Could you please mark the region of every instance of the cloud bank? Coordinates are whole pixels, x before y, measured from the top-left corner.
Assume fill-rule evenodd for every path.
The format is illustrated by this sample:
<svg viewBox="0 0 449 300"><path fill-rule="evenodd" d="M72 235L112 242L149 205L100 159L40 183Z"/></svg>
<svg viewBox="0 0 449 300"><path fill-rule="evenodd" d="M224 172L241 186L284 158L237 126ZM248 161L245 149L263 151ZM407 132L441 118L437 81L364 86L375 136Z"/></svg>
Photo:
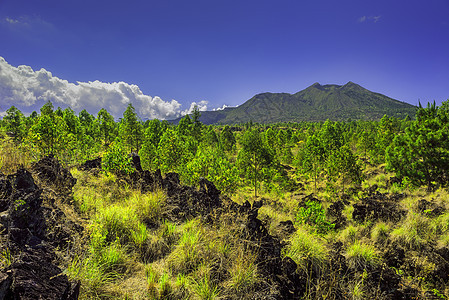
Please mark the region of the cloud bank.
<svg viewBox="0 0 449 300"><path fill-rule="evenodd" d="M46 102L51 101L55 107L61 106L62 108L69 107L78 112L85 108L90 114L95 114L103 107L116 118L121 118L129 102L133 105L138 115L144 119L172 119L191 112L196 104L201 112L207 109L207 101L193 102L188 110L181 110L181 104L175 100L165 101L156 96L145 95L137 85L130 84L123 82L106 83L100 81L72 83L54 76L49 71L42 69L35 71L30 67L23 65L16 67L9 65L4 58L0 57L0 114L13 105L20 109L26 114L38 108Z"/></svg>

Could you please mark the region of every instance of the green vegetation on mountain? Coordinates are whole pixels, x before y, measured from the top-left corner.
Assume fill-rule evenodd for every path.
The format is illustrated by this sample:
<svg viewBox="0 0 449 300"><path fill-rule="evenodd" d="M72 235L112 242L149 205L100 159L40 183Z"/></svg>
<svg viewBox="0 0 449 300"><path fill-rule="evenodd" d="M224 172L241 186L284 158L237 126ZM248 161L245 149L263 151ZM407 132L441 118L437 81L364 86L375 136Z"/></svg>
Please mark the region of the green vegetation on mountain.
<svg viewBox="0 0 449 300"><path fill-rule="evenodd" d="M348 83L342 86L336 85L321 85L317 83L295 94L281 93L263 93L255 96L236 108L226 108L220 111L202 112L201 121L206 124L232 124L245 123L251 120L260 123L295 122L306 121L324 121L328 119L333 121L356 120L379 120L385 114L399 118L414 117L416 110L415 106L390 98L381 94L372 92L352 82Z"/></svg>

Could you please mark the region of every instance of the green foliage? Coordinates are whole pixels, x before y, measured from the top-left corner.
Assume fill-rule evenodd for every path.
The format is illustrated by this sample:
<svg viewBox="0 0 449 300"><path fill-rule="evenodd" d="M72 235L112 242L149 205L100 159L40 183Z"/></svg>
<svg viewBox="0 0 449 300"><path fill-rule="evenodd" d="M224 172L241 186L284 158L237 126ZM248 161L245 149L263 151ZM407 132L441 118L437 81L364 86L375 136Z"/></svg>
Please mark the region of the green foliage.
<svg viewBox="0 0 449 300"><path fill-rule="evenodd" d="M40 116L36 122L31 128L28 134L28 138L34 148L42 155L46 155L52 153L60 157L63 152L74 147L74 136L68 134L68 128L62 117L55 115L47 109L47 113Z"/></svg>
<svg viewBox="0 0 449 300"><path fill-rule="evenodd" d="M322 204L316 201L311 200L307 200L304 207L299 207L296 213L295 217L296 221L300 224L307 224L313 226L318 233L324 234L333 229L336 225L326 220L326 214L324 209L322 208Z"/></svg>
<svg viewBox="0 0 449 300"><path fill-rule="evenodd" d="M169 129L164 132L161 138L157 148L157 164L162 172L166 172L180 170L185 164L188 161L192 158L192 155L188 148L188 146L181 138L178 133L173 130Z"/></svg>
<svg viewBox="0 0 449 300"><path fill-rule="evenodd" d="M219 143L218 137L213 127L209 127L205 133L204 137L203 142L206 146L212 147L216 147L220 144Z"/></svg>
<svg viewBox="0 0 449 300"><path fill-rule="evenodd" d="M356 156L352 152L348 145L342 145L339 149L335 149L329 156L327 160L328 173L334 180L341 177L344 191L345 180L349 179L350 180L357 183L362 183L362 172L361 167L358 162Z"/></svg>
<svg viewBox="0 0 449 300"><path fill-rule="evenodd" d="M402 178L407 177L416 186L426 185L429 190L436 184L445 185L449 184L449 178L447 175L449 171L449 122L448 118L449 106L443 103L441 108L436 107L434 103L426 108L420 107L417 113L417 119L406 129L404 134L397 135L390 146L386 149L386 160L388 169L395 172L397 177Z"/></svg>
<svg viewBox="0 0 449 300"><path fill-rule="evenodd" d="M315 191L319 176L323 169L325 161L325 149L322 144L317 134L311 134L308 138L304 146L298 153L296 163L300 171L307 173L311 173L314 179L315 187Z"/></svg>
<svg viewBox="0 0 449 300"><path fill-rule="evenodd" d="M192 116L192 126L191 133L194 138L199 142L201 141L203 125L200 120L201 113L200 112L197 105L195 105L193 109Z"/></svg>
<svg viewBox="0 0 449 300"><path fill-rule="evenodd" d="M392 142L395 137L399 131L399 127L398 120L392 117L389 117L385 114L379 122L378 130L376 148L376 152L375 152L377 156L378 162L384 162L385 158L386 150Z"/></svg>
<svg viewBox="0 0 449 300"><path fill-rule="evenodd" d="M138 153L140 149L142 144L143 134L143 127L135 111L135 109L131 103L129 103L123 115L123 118L120 125L120 134L121 136L129 147L129 150L132 152Z"/></svg>
<svg viewBox="0 0 449 300"><path fill-rule="evenodd" d="M19 141L25 136L25 121L24 116L21 112L20 110L13 106L11 106L6 112L6 114L3 119L5 123L6 130L14 134L14 138Z"/></svg>
<svg viewBox="0 0 449 300"><path fill-rule="evenodd" d="M220 149L207 147L205 148L200 148L197 152L195 156L191 161L187 162L185 168L181 170L182 180L188 184L194 184L198 183L200 178L203 177L214 183L218 189L225 193L231 194L235 192L240 183L239 170L234 164L230 162L224 153Z"/></svg>
<svg viewBox="0 0 449 300"><path fill-rule="evenodd" d="M179 122L177 128L179 135L186 136L192 135L193 123L189 115L185 115Z"/></svg>
<svg viewBox="0 0 449 300"><path fill-rule="evenodd" d="M342 123L334 122L329 121L331 120L326 120L318 134L319 141L320 139L321 146L324 150L326 158L330 153L342 147L345 143L342 129L340 125Z"/></svg>
<svg viewBox="0 0 449 300"><path fill-rule="evenodd" d="M116 125L114 121L114 119L103 107L98 113L96 121L98 124L99 133L101 140L106 147L113 142L113 141L116 137Z"/></svg>
<svg viewBox="0 0 449 300"><path fill-rule="evenodd" d="M259 181L268 181L270 178L264 176L262 169L271 167L274 162L274 158L273 154L262 141L260 134L258 130L247 130L244 134L241 141L242 147L237 158L237 165L239 166L242 175L245 179L253 181L254 185L255 195L257 198L257 187Z"/></svg>
<svg viewBox="0 0 449 300"><path fill-rule="evenodd" d="M209 276L205 275L202 279L198 280L192 280L191 284L195 293L199 298L200 299L205 300L209 300L218 299L220 294L220 291L218 287L210 280Z"/></svg>
<svg viewBox="0 0 449 300"><path fill-rule="evenodd" d="M102 159L102 169L107 172L118 174L129 174L133 172L132 162L131 157L127 155L125 148L119 143L113 143L109 149L105 153Z"/></svg>
<svg viewBox="0 0 449 300"><path fill-rule="evenodd" d="M236 144L236 140L235 137L230 128L227 124L222 130L220 136L220 145L225 151L229 152L233 150Z"/></svg>

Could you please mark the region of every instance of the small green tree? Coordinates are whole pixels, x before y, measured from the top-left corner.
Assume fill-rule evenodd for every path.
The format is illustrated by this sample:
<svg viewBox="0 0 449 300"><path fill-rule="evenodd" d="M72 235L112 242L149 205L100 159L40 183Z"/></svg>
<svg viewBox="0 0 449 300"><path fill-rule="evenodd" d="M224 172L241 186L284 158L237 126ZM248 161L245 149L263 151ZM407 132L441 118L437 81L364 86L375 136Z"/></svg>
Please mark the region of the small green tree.
<svg viewBox="0 0 449 300"><path fill-rule="evenodd" d="M201 114L197 105L195 105L193 109L192 116L192 134L195 139L199 142L201 141L202 134L203 124L200 120Z"/></svg>
<svg viewBox="0 0 449 300"><path fill-rule="evenodd" d="M260 135L259 131L256 129L248 129L244 134L241 141L242 147L238 155L237 159L237 163L242 172L242 175L246 178L252 180L254 185L255 197L257 197L257 188L259 180L266 180L266 178L262 178L261 169L270 167L274 161L274 157L273 153L269 150L263 142Z"/></svg>
<svg viewBox="0 0 449 300"><path fill-rule="evenodd" d="M325 164L326 157L325 154L325 150L319 138L319 134L313 134L309 136L302 149L298 153L296 162L298 169L305 173L312 173L314 181L314 186L316 192L317 189L317 182Z"/></svg>
<svg viewBox="0 0 449 300"><path fill-rule="evenodd" d="M118 143L112 143L104 155L102 159L102 169L106 172L117 174L129 174L133 172L131 157L127 155L126 149L122 144Z"/></svg>
<svg viewBox="0 0 449 300"><path fill-rule="evenodd" d="M177 126L177 131L180 136L188 136L192 135L193 122L192 121L189 115L185 115L179 122Z"/></svg>
<svg viewBox="0 0 449 300"><path fill-rule="evenodd" d="M186 145L179 135L174 130L168 129L162 136L158 145L157 150L157 162L162 172L176 171L181 169L185 166L186 162L192 158L191 152L188 150Z"/></svg>
<svg viewBox="0 0 449 300"><path fill-rule="evenodd" d="M214 183L219 190L229 194L234 193L239 185L240 180L238 168L232 163L228 159L223 151L218 148L209 147L199 148L195 156L195 157L186 163L186 167L182 170L183 180L190 184L197 184L199 180L202 176Z"/></svg>
<svg viewBox="0 0 449 300"><path fill-rule="evenodd" d="M211 128L208 128L204 135L203 142L206 145L210 147L216 147L219 145L219 141L216 133L212 126L209 127Z"/></svg>
<svg viewBox="0 0 449 300"><path fill-rule="evenodd" d="M158 168L157 161L157 151L160 140L164 132L164 127L160 121L155 119L148 122L148 127L145 129L143 142L142 147L139 151L139 155L141 159L141 164L144 169L149 169L153 170Z"/></svg>
<svg viewBox="0 0 449 300"><path fill-rule="evenodd" d="M21 111L14 106L11 106L6 112L6 114L3 119L3 122L4 120L6 126L6 130L14 134L14 138L19 141L22 140L25 135L25 120L24 116Z"/></svg>
<svg viewBox="0 0 449 300"><path fill-rule="evenodd" d="M220 136L220 145L225 151L229 152L233 150L236 144L236 140L234 135L229 126L230 125L226 125L222 130Z"/></svg>
<svg viewBox="0 0 449 300"><path fill-rule="evenodd" d="M71 108L67 108L62 112L62 117L67 126L68 132L73 135L77 136L82 132L81 127L80 121Z"/></svg>
<svg viewBox="0 0 449 300"><path fill-rule="evenodd" d="M109 113L106 109L103 108L98 112L96 121L98 124L98 126L100 138L102 142L106 147L107 148L117 136L116 131L116 124L113 117Z"/></svg>
<svg viewBox="0 0 449 300"><path fill-rule="evenodd" d="M356 157L352 152L348 145L345 144L339 149L332 152L329 156L327 160L327 164L329 176L335 181L336 179L341 178L342 185L343 192L345 188L345 181L349 179L351 182L361 183L362 179L362 171Z"/></svg>
<svg viewBox="0 0 449 300"><path fill-rule="evenodd" d="M68 128L66 124L62 118L58 116L51 114L44 114L39 117L37 122L31 127L29 134L29 139L32 143L38 150L41 154L46 155L52 153L58 155L62 151L67 149L73 147L72 143L69 139L68 134Z"/></svg>
<svg viewBox="0 0 449 300"><path fill-rule="evenodd" d="M135 109L131 103L129 103L123 115L123 119L122 119L120 128L121 130L121 135L130 147L130 151L133 152L138 153L142 144L143 132L143 127L135 111Z"/></svg>
<svg viewBox="0 0 449 300"><path fill-rule="evenodd" d="M386 157L387 169L396 172L396 176L400 178L408 178L415 186L427 185L428 191L432 189L434 182L446 186L449 182L449 110L448 99L439 109L434 103L426 108L419 107L416 116L416 120L406 129L404 134L397 135L386 151Z"/></svg>

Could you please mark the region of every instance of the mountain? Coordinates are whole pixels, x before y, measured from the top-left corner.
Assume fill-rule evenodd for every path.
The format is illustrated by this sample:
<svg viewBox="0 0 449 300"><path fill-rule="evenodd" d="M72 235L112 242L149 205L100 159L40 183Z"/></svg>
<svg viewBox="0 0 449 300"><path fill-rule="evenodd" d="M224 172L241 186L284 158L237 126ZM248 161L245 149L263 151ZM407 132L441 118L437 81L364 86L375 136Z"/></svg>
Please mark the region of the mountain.
<svg viewBox="0 0 449 300"><path fill-rule="evenodd" d="M228 124L245 123L251 120L260 123L292 122L309 121L324 121L328 119L337 121L346 120L380 120L384 114L401 118L408 116L414 118L417 107L368 90L353 82L349 82L343 86L331 84L323 85L316 83L305 89L294 94L282 93L263 93L256 95L240 106L217 111L211 111L201 112L200 120L206 124Z"/></svg>

